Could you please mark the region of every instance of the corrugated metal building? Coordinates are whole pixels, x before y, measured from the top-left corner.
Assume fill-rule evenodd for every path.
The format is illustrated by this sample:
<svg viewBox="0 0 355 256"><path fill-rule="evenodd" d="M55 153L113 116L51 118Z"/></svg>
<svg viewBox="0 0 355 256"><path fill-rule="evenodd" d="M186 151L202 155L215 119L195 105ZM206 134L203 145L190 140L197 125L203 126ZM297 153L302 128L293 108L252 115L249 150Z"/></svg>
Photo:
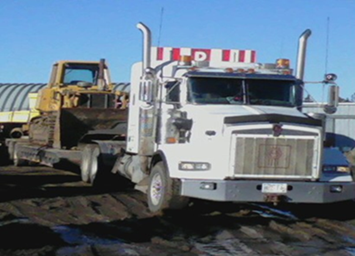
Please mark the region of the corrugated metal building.
<svg viewBox="0 0 355 256"><path fill-rule="evenodd" d="M0 112L4 112L22 110L29 110L29 101L28 94L38 92L42 88L46 86L46 83L0 83ZM130 88L130 83L114 83L114 90L121 90L119 91L129 92Z"/></svg>
<svg viewBox="0 0 355 256"><path fill-rule="evenodd" d="M346 151L349 149L355 148L355 103L351 102L343 102L338 105L337 111L333 114L326 114L326 131L330 139L334 141L334 145L344 151ZM303 108L303 112L308 113L324 113L322 104L312 103L304 103Z"/></svg>
<svg viewBox="0 0 355 256"><path fill-rule="evenodd" d="M27 110L29 109L29 101L28 94L32 92L37 92L47 84L43 83L0 83L0 111L2 112L6 111Z"/></svg>

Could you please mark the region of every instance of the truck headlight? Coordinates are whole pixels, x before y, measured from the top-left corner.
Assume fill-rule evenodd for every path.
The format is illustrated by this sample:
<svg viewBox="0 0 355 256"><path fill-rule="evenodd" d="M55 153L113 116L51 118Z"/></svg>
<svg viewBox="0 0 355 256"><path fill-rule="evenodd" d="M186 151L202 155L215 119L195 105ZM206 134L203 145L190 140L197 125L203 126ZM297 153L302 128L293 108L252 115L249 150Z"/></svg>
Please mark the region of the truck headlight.
<svg viewBox="0 0 355 256"><path fill-rule="evenodd" d="M179 170L199 170L203 171L205 170L209 170L211 166L210 163L202 162L180 162L179 165Z"/></svg>
<svg viewBox="0 0 355 256"><path fill-rule="evenodd" d="M337 172L346 173L350 173L350 168L347 166L336 166L328 165L324 165L323 168L323 172Z"/></svg>

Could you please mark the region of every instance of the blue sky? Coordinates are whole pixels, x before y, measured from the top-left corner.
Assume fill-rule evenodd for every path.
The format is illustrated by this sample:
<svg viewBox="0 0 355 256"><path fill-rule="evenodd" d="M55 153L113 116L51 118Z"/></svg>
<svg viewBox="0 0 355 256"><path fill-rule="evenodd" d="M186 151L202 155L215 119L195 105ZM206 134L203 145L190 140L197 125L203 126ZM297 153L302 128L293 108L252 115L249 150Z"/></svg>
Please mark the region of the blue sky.
<svg viewBox="0 0 355 256"><path fill-rule="evenodd" d="M298 40L300 34L306 29L312 30L307 50L305 81L321 81L326 70L337 74L342 97L349 98L355 93L355 0L243 0L88 0L2 0L0 7L1 38L0 43L1 60L0 65L0 83L11 82L47 82L52 64L56 61L64 59L93 60L106 59L110 65L112 80L116 82L130 82L130 68L133 63L141 60L142 52L142 40L141 33L136 27L137 22L142 22L149 26L153 34L153 45L179 47L238 49L248 49L257 50L257 61L269 63L279 58L291 58L291 65L295 68ZM313 97L321 101L323 93L323 85L313 84L305 86Z"/></svg>

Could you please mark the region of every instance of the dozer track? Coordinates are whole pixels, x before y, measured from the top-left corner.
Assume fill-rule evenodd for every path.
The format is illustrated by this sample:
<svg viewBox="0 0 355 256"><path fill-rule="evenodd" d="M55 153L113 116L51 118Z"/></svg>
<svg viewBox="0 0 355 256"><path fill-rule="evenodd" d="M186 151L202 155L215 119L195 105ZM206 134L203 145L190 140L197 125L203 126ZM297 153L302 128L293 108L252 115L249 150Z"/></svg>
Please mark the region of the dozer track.
<svg viewBox="0 0 355 256"><path fill-rule="evenodd" d="M51 147L53 146L54 140L54 133L56 120L58 112L48 112L43 115L34 118L30 121L29 132L29 138L31 143L37 144L42 146Z"/></svg>

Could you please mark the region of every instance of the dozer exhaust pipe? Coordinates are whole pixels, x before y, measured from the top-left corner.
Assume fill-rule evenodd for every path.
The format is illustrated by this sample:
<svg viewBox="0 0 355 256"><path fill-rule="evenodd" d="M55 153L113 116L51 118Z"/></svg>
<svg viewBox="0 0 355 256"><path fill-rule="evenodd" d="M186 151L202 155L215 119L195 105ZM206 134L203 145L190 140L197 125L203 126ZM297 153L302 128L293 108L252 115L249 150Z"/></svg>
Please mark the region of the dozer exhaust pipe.
<svg viewBox="0 0 355 256"><path fill-rule="evenodd" d="M137 27L143 34L143 61L142 74L144 74L146 69L150 67L151 65L151 32L149 28L141 22L140 21L137 25Z"/></svg>
<svg viewBox="0 0 355 256"><path fill-rule="evenodd" d="M107 89L106 83L104 75L105 63L105 59L100 59L99 66L98 83L98 87L100 91L103 91Z"/></svg>
<svg viewBox="0 0 355 256"><path fill-rule="evenodd" d="M304 76L305 64L306 51L307 45L307 41L311 34L311 30L310 29L306 29L301 35L299 39L298 51L297 58L296 77L297 78L303 80Z"/></svg>

